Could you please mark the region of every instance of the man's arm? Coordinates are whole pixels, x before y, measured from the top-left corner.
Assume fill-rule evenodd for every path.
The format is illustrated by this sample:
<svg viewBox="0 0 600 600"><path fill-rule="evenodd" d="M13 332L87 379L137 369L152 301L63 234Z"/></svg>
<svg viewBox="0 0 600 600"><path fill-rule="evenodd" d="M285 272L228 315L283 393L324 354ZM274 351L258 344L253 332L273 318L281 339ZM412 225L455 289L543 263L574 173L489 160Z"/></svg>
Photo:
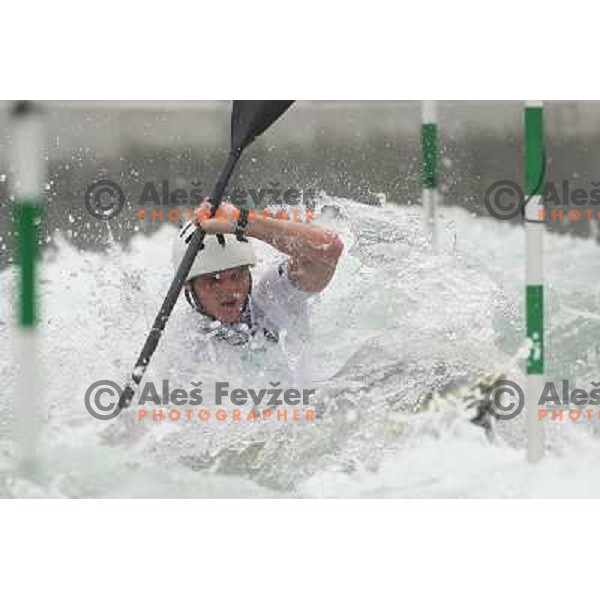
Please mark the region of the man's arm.
<svg viewBox="0 0 600 600"><path fill-rule="evenodd" d="M250 221L247 228L248 235L264 241L290 257L288 272L289 278L300 290L308 292L319 292L325 288L333 276L340 256L343 250L343 243L341 239L336 233L311 224L271 219L262 219L254 221Z"/></svg>
<svg viewBox="0 0 600 600"><path fill-rule="evenodd" d="M337 233L312 224L269 218L249 221L246 229L247 235L264 241L290 257L288 273L290 279L298 289L308 292L319 292L324 289L332 278L343 249L343 242ZM199 226L208 233L234 233L238 210L230 203L220 204L221 218L217 218L199 221ZM227 219L222 218L225 214L230 217Z"/></svg>

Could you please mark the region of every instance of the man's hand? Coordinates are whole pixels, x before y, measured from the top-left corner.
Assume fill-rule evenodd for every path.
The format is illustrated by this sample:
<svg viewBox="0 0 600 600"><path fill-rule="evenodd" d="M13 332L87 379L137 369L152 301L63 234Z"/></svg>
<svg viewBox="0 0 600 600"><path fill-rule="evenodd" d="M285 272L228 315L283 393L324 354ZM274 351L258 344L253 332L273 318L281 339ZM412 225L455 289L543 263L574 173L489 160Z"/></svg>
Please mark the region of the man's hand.
<svg viewBox="0 0 600 600"><path fill-rule="evenodd" d="M208 199L205 199L196 211L195 224L207 234L232 233L235 231L235 225L240 215L239 209L229 202L221 202L213 218L210 217L212 208L212 205Z"/></svg>

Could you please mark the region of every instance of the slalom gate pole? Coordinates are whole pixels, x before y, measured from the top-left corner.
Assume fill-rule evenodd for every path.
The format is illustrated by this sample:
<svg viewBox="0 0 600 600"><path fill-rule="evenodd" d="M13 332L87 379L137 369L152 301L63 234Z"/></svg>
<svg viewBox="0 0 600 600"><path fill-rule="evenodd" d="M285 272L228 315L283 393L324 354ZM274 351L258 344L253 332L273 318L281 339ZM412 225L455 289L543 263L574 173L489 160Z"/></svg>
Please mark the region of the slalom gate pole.
<svg viewBox="0 0 600 600"><path fill-rule="evenodd" d="M17 329L14 349L18 375L17 394L14 400L15 440L20 468L26 471L34 466L40 425L38 412L39 392L41 388L41 368L38 352L38 303L37 276L39 229L43 214L42 195L46 169L45 159L43 154L44 144L43 115L32 102L18 102L13 105L11 118L14 136L13 140L14 212L15 263L17 267Z"/></svg>
<svg viewBox="0 0 600 600"><path fill-rule="evenodd" d="M424 100L422 105L421 145L422 159L422 172L421 176L422 192L423 215L425 230L429 236L432 247L436 246L437 237L436 226L437 180L437 103L433 100Z"/></svg>
<svg viewBox="0 0 600 600"><path fill-rule="evenodd" d="M543 204L544 163L545 159L543 121L543 104L539 101L529 101L525 103L524 114L525 138L525 195L526 203L524 209L526 240L526 334L530 344L529 355L527 361L527 378L525 399L527 420L527 461L532 462L540 461L544 454L544 435L543 424L538 418L538 402L543 389L545 368L544 359L544 318L543 239L544 226L542 214Z"/></svg>

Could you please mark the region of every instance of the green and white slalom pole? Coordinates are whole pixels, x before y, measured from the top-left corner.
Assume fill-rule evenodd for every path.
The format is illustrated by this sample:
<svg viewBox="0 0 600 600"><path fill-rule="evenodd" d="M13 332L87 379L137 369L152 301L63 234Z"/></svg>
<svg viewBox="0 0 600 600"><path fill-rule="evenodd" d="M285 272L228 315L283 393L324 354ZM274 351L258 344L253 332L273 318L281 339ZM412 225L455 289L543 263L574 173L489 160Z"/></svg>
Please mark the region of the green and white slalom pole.
<svg viewBox="0 0 600 600"><path fill-rule="evenodd" d="M436 101L428 100L422 102L421 148L422 154L422 196L424 227L433 248L436 244L436 221L437 187L437 110Z"/></svg>
<svg viewBox="0 0 600 600"><path fill-rule="evenodd" d="M38 395L42 389L41 378L41 362L38 355L38 334L37 330L38 312L37 269L39 230L42 217L42 196L46 170L44 155L44 132L42 114L35 105L29 102L16 102L12 109L13 140L14 212L15 264L17 268L17 327L15 348L18 377L17 394L13 399L15 410L15 441L21 468L27 470L34 468L39 429Z"/></svg>
<svg viewBox="0 0 600 600"><path fill-rule="evenodd" d="M541 101L527 101L524 108L525 142L525 193L526 203L524 209L526 237L526 331L530 346L527 362L526 406L527 422L527 459L531 462L538 462L544 455L544 437L543 424L538 418L538 401L543 389L545 367L544 362L544 321L543 282L543 240L544 224L540 211L543 207L543 186L545 157L543 123L543 106Z"/></svg>

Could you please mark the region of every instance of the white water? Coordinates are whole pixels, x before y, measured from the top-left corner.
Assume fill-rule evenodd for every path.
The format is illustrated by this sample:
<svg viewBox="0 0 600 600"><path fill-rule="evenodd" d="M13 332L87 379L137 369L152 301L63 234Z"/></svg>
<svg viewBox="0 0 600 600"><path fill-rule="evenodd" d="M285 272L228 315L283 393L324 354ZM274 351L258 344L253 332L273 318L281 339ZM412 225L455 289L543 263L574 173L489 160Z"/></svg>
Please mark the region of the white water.
<svg viewBox="0 0 600 600"><path fill-rule="evenodd" d="M548 456L541 465L529 466L524 461L522 419L500 425L496 442L491 444L460 407L449 405L434 413L408 414L387 409L389 402L412 405L435 384L453 382L476 382L482 375L503 373L524 383L514 357L523 341L524 230L489 219L475 219L460 209L445 210L440 225L440 252L431 253L423 236L418 208L364 206L341 200L329 200L342 206L346 219L321 217L321 222L340 231L347 247L333 282L312 309L314 369L319 379L331 381L320 397L338 410L316 423L149 423L146 427L93 420L82 402L86 388L95 380L110 379L120 383L126 379L171 279L170 246L174 229L167 226L151 237L136 236L127 251L111 245L109 229L104 254L80 253L55 234L55 249L46 253L41 271L43 374L43 429L37 471L26 475L16 470L11 436L13 399L17 388L11 352L1 353L2 398L0 404L0 497L262 497L266 496L473 497L600 496L600 442L595 435L597 424L554 423L548 429ZM592 242L548 234L546 238L547 304L547 357L549 377L567 377L585 388L599 379L596 342L600 333L598 246ZM0 348L10 348L15 269L1 273ZM177 355L177 348L160 345L156 363ZM261 245L259 271L276 256L272 250Z"/></svg>

